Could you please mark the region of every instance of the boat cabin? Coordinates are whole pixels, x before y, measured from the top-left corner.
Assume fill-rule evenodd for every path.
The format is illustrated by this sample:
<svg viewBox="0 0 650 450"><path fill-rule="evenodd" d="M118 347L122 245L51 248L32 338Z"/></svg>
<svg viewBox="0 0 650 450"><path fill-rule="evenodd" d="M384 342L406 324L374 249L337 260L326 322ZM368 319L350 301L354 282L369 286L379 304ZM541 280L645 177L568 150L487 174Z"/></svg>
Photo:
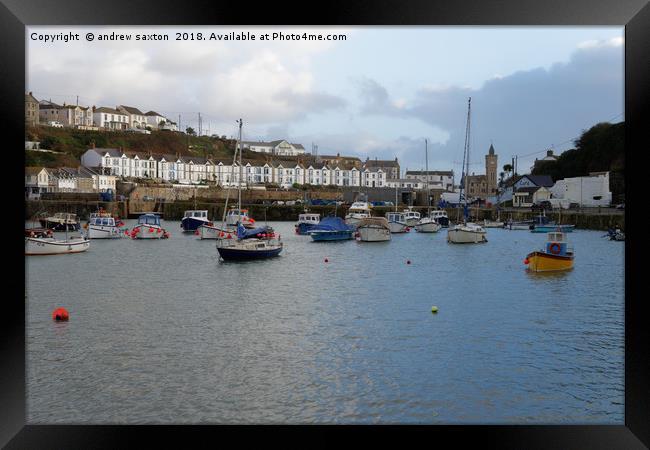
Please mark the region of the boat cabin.
<svg viewBox="0 0 650 450"><path fill-rule="evenodd" d="M152 214L145 214L138 217L138 224L143 225L153 225L160 226L160 220L159 216Z"/></svg>
<svg viewBox="0 0 650 450"><path fill-rule="evenodd" d="M230 209L227 213L227 216L248 217L248 210L244 209L240 210L235 208L234 209Z"/></svg>
<svg viewBox="0 0 650 450"><path fill-rule="evenodd" d="M369 212L371 209L371 205L367 202L355 202L349 207L349 212Z"/></svg>
<svg viewBox="0 0 650 450"><path fill-rule="evenodd" d="M404 224L406 221L404 213L396 212L386 212L386 217L389 222L395 222Z"/></svg>
<svg viewBox="0 0 650 450"><path fill-rule="evenodd" d="M318 224L320 221L320 214L310 213L302 213L304 214L299 214L298 223L313 224Z"/></svg>
<svg viewBox="0 0 650 450"><path fill-rule="evenodd" d="M545 250L545 252L555 255L565 256L572 253L571 249L568 246L565 233L559 232L549 232Z"/></svg>
<svg viewBox="0 0 650 450"><path fill-rule="evenodd" d="M208 210L188 210L190 211L185 211L184 217L187 218L205 218L207 219L208 214Z"/></svg>
<svg viewBox="0 0 650 450"><path fill-rule="evenodd" d="M409 210L404 211L403 214L406 220L412 219L419 220L421 216L419 212L415 211L413 211L409 209Z"/></svg>
<svg viewBox="0 0 650 450"><path fill-rule="evenodd" d="M89 225L114 227L116 226L114 217L109 217L97 215L95 216L91 215L90 219L89 220Z"/></svg>

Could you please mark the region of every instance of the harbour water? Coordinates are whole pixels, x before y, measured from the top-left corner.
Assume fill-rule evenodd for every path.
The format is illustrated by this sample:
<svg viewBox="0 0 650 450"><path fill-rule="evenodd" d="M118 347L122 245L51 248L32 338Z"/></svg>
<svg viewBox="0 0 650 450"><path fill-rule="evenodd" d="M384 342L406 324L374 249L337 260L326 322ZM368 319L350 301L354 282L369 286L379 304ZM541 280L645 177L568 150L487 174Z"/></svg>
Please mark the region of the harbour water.
<svg viewBox="0 0 650 450"><path fill-rule="evenodd" d="M456 245L446 243L446 228L437 233L393 235L390 243L367 243L352 241L315 243L307 236L296 236L291 222L270 223L286 244L281 256L270 260L235 263L220 262L214 243L180 231L180 222L162 221L172 238L158 241L94 240L88 252L75 255L26 257L27 423L115 424L128 423L245 423L624 424L624 243L606 240L601 231L576 231L567 235L576 252L575 268L567 273L527 274L523 261L528 252L543 247L546 235L488 228L488 244ZM53 323L50 312L61 305L71 313L69 322Z"/></svg>

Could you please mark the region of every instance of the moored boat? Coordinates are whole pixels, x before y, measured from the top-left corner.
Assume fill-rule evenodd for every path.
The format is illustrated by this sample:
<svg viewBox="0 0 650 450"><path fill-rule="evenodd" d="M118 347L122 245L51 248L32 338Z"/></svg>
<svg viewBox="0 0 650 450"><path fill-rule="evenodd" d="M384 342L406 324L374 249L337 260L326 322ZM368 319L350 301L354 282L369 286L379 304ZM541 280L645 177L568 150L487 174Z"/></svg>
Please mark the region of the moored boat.
<svg viewBox="0 0 650 450"><path fill-rule="evenodd" d="M548 239L545 248L541 250L529 253L524 261L527 266L527 270L533 272L538 272L559 271L573 269L574 255L573 249L568 246L565 233L557 231L548 233Z"/></svg>
<svg viewBox="0 0 650 450"><path fill-rule="evenodd" d="M353 226L346 224L340 217L326 217L321 220L319 224L313 226L307 233L312 237L313 241L329 241L348 240L353 238L353 234L355 230Z"/></svg>
<svg viewBox="0 0 650 450"><path fill-rule="evenodd" d="M246 228L255 228L255 220L248 216L248 210L239 208L231 208L226 215L226 226L229 227L236 228L239 222Z"/></svg>
<svg viewBox="0 0 650 450"><path fill-rule="evenodd" d="M370 213L372 208L371 204L367 202L354 202L350 207L345 217L345 222L350 225L356 226L362 220L371 217Z"/></svg>
<svg viewBox="0 0 650 450"><path fill-rule="evenodd" d="M192 232L197 230L200 226L205 224L210 225L211 223L208 218L208 210L189 210L184 212L184 216L181 222L181 227L184 232Z"/></svg>
<svg viewBox="0 0 650 450"><path fill-rule="evenodd" d="M386 216L391 233L405 233L410 231L410 228L407 223L403 213L399 212L387 212Z"/></svg>
<svg viewBox="0 0 650 450"><path fill-rule="evenodd" d="M25 237L25 255L53 255L77 253L87 251L89 247L90 241L81 236L65 239L56 239L52 237L43 237L39 238L33 237Z"/></svg>
<svg viewBox="0 0 650 450"><path fill-rule="evenodd" d="M307 212L299 214L298 222L295 227L296 234L303 235L309 234L309 231L319 224L320 220L320 214L314 213L310 213Z"/></svg>
<svg viewBox="0 0 650 450"><path fill-rule="evenodd" d="M169 237L169 233L160 226L160 218L158 215L147 213L139 216L137 225L131 230L131 237L134 239L161 239Z"/></svg>
<svg viewBox="0 0 650 450"><path fill-rule="evenodd" d="M480 225L473 223L465 223L463 224L458 224L448 229L448 234L447 239L449 243L454 243L458 244L467 243L487 243L486 232Z"/></svg>
<svg viewBox="0 0 650 450"><path fill-rule="evenodd" d="M505 224L504 223L504 222L485 219L482 226L485 228L503 228Z"/></svg>
<svg viewBox="0 0 650 450"><path fill-rule="evenodd" d="M431 210L429 217L430 217L436 221L440 226L445 228L450 226L449 225L449 219L446 211L441 209L437 210Z"/></svg>
<svg viewBox="0 0 650 450"><path fill-rule="evenodd" d="M111 214L103 212L91 213L87 226L88 239L105 239L118 238L122 237L120 230L115 218Z"/></svg>
<svg viewBox="0 0 650 450"><path fill-rule="evenodd" d="M567 232L571 232L575 229L575 225L569 224L555 225L557 224L548 224L546 225L533 225L530 231L534 233L542 233L546 232L546 233L554 231Z"/></svg>
<svg viewBox="0 0 650 450"><path fill-rule="evenodd" d="M384 217L370 217L361 220L357 225L357 232L359 240L363 242L370 242L391 241L391 234L387 219Z"/></svg>
<svg viewBox="0 0 650 450"><path fill-rule="evenodd" d="M441 225L437 223L437 221L431 217L422 217L418 222L415 227L417 232L426 233L434 233L440 231Z"/></svg>
<svg viewBox="0 0 650 450"><path fill-rule="evenodd" d="M39 221L42 227L51 229L55 231L78 231L80 228L80 223L78 219L76 214L59 212L54 214L53 216L49 216L40 218Z"/></svg>
<svg viewBox="0 0 650 450"><path fill-rule="evenodd" d="M420 213L416 211L413 211L412 207L407 207L403 212L406 223L409 227L413 227L417 224L421 217Z"/></svg>

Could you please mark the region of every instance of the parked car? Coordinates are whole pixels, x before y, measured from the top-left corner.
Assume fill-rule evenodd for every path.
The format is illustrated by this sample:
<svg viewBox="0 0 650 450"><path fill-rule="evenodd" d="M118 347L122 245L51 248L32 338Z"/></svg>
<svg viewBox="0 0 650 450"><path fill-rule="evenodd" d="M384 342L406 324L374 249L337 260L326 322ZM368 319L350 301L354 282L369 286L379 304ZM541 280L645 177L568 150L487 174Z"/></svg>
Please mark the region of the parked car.
<svg viewBox="0 0 650 450"><path fill-rule="evenodd" d="M147 195L143 196L142 200L145 201L154 201L154 198L150 196L145 196Z"/></svg>
<svg viewBox="0 0 650 450"><path fill-rule="evenodd" d="M618 210L623 210L625 209L625 205L626 204L622 203L617 205L614 207Z"/></svg>
<svg viewBox="0 0 650 450"><path fill-rule="evenodd" d="M49 126L59 128L63 128L63 124L61 122L55 121L49 121L48 124Z"/></svg>

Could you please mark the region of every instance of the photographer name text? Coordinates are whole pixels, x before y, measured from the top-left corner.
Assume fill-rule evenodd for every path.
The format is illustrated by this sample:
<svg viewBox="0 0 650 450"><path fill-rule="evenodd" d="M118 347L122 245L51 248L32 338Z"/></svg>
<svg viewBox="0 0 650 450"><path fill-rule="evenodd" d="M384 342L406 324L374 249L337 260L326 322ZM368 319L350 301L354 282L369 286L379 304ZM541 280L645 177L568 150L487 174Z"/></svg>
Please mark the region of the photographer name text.
<svg viewBox="0 0 650 450"><path fill-rule="evenodd" d="M31 40L46 43L65 43L85 40L90 41L112 42L118 41L242 41L347 41L347 34L295 33L276 32L270 33L257 33L245 31L247 32L209 33L195 32L155 33L90 33L83 34L74 32L50 34L33 32L29 35Z"/></svg>

